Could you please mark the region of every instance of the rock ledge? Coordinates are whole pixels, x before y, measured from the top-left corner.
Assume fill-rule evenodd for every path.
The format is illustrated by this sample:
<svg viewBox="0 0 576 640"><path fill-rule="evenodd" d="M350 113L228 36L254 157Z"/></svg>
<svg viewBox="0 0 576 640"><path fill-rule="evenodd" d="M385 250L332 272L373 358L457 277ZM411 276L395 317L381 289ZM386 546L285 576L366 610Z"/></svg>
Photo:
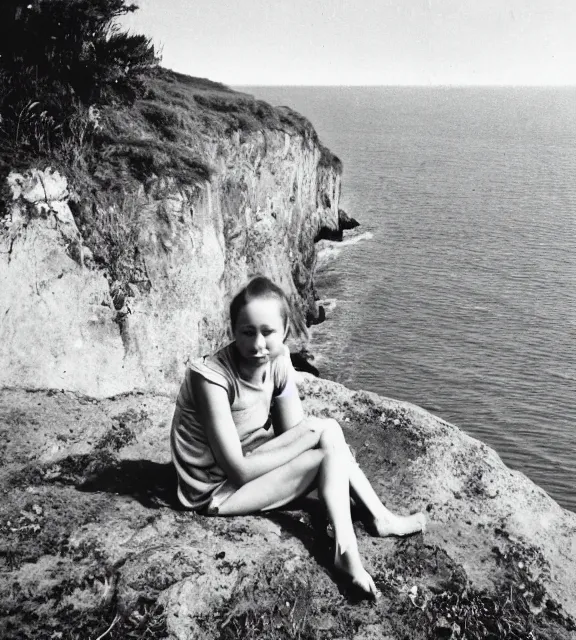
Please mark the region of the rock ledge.
<svg viewBox="0 0 576 640"><path fill-rule="evenodd" d="M563 509L519 472L508 470L493 450L420 408L303 375L300 388L308 412L338 418L362 467L390 507L402 513L425 509L430 520L427 533L402 540L372 538L358 509L357 528L361 551L384 596L378 603L357 602L330 571L331 541L326 532L326 522L313 497L303 500L292 509L258 516L229 519L207 518L179 510L174 501L174 474L170 465L168 437L173 401L168 395L130 394L99 401L70 392L10 390L0 391L3 463L1 473L4 496L0 510L2 565L0 577L0 637L7 639L95 638L108 631L106 638L360 638L576 638L576 515Z"/></svg>

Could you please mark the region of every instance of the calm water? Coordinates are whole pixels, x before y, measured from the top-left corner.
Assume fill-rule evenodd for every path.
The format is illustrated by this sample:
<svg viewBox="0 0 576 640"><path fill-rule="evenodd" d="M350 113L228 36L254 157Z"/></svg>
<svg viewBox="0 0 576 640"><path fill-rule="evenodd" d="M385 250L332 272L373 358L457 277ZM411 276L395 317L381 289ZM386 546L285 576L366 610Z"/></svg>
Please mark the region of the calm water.
<svg viewBox="0 0 576 640"><path fill-rule="evenodd" d="M576 511L576 89L450 88L252 88L247 91L274 104L288 104L311 119L323 140L344 162L343 207L362 222L362 240L326 250L318 279L319 294L331 301L328 321L314 330L312 346L323 375L343 383L419 404L493 446L509 466L522 470L564 506Z"/></svg>

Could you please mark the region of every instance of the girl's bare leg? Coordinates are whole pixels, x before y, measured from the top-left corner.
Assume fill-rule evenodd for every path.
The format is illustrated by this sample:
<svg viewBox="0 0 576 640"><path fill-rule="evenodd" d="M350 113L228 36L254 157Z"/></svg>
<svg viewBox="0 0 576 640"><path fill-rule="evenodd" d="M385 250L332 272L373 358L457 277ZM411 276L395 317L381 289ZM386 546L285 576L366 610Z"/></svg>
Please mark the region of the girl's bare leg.
<svg viewBox="0 0 576 640"><path fill-rule="evenodd" d="M313 449L305 452L289 462L241 486L219 506L218 513L225 516L242 515L277 508L308 492L317 476L325 454L320 449Z"/></svg>
<svg viewBox="0 0 576 640"><path fill-rule="evenodd" d="M352 523L350 511L349 490L350 483L346 470L349 466L347 458L342 451L324 451L316 449L304 453L288 463L243 485L219 507L219 515L241 515L281 507L295 498L308 492L317 480L320 495L325 504L330 519L334 528L336 548L335 555L335 566L350 577L353 582L367 593L376 597L378 593L372 578L363 568Z"/></svg>
<svg viewBox="0 0 576 640"><path fill-rule="evenodd" d="M330 419L330 423L323 432L320 441L320 445L323 450L334 449L343 451L349 456L349 477L351 489L369 511L373 518L373 524L378 535L382 537L392 535L407 535L424 530L426 521L423 512L407 516L400 516L393 513L384 506L365 475L350 454L341 429L337 422Z"/></svg>
<svg viewBox="0 0 576 640"><path fill-rule="evenodd" d="M282 447L292 443L305 435L311 430L315 430L321 432L319 428L313 429L315 428L306 421L303 422L289 430L277 436L273 436L270 440L266 441L251 452L253 454L257 452L271 451Z"/></svg>
<svg viewBox="0 0 576 640"><path fill-rule="evenodd" d="M318 482L319 493L325 502L329 517L334 528L335 544L335 567L351 577L353 583L367 593L376 598L380 595L372 578L363 567L352 522L350 510L350 481L346 471L349 467L348 453L341 450L330 450L325 452L325 456L320 470Z"/></svg>
<svg viewBox="0 0 576 640"><path fill-rule="evenodd" d="M365 475L354 459L350 457L349 473L350 486L353 492L367 508L373 519L374 527L378 535L382 537L392 535L402 536L411 534L425 529L426 520L424 514L420 513L404 516L400 516L393 513L384 506ZM284 445L300 437L310 429L321 432L320 446L324 451L335 450L344 450L349 457L349 450L340 426L335 420L310 416L304 419L302 423L282 434L272 439L259 447L257 451L270 450Z"/></svg>
<svg viewBox="0 0 576 640"><path fill-rule="evenodd" d="M406 516L395 515L383 505L370 483L356 461L352 461L350 471L350 484L353 491L369 511L373 518L373 524L379 537L383 537L392 535L403 536L425 530L426 522L425 515L421 512Z"/></svg>

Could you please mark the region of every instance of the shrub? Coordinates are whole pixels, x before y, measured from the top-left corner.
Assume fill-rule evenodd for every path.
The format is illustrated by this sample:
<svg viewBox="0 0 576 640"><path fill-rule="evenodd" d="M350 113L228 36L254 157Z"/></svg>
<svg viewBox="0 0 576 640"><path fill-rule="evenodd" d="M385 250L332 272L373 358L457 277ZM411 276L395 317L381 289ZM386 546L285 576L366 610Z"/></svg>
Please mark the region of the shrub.
<svg viewBox="0 0 576 640"><path fill-rule="evenodd" d="M160 134L167 139L174 142L181 136L182 123L177 111L173 108L156 101L145 100L147 101L141 101L138 107L140 111L145 118L154 128Z"/></svg>
<svg viewBox="0 0 576 640"><path fill-rule="evenodd" d="M78 134L79 117L83 140L89 131L91 123L84 112L90 105L131 102L143 92L143 74L158 63L153 46L145 36L122 33L115 22L117 18L136 9L136 5L127 5L125 0L2 0L0 7L0 153L4 155L24 152L34 155L50 154L67 140Z"/></svg>

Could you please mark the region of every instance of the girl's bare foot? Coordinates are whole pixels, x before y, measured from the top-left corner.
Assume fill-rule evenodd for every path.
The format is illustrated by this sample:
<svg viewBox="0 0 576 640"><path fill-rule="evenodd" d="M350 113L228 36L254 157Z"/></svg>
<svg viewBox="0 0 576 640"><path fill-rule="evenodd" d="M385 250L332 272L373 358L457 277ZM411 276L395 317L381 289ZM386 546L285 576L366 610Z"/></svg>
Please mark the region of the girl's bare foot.
<svg viewBox="0 0 576 640"><path fill-rule="evenodd" d="M373 524L379 537L394 536L405 536L425 530L426 524L426 519L424 514L420 512L409 516L399 516L392 514L388 514L384 516L374 519Z"/></svg>
<svg viewBox="0 0 576 640"><path fill-rule="evenodd" d="M345 574L350 578L353 585L360 589L368 595L376 599L381 596L371 576L363 567L358 549L356 545L351 545L345 550L341 552L338 543L336 543L335 558L334 562L335 568Z"/></svg>

